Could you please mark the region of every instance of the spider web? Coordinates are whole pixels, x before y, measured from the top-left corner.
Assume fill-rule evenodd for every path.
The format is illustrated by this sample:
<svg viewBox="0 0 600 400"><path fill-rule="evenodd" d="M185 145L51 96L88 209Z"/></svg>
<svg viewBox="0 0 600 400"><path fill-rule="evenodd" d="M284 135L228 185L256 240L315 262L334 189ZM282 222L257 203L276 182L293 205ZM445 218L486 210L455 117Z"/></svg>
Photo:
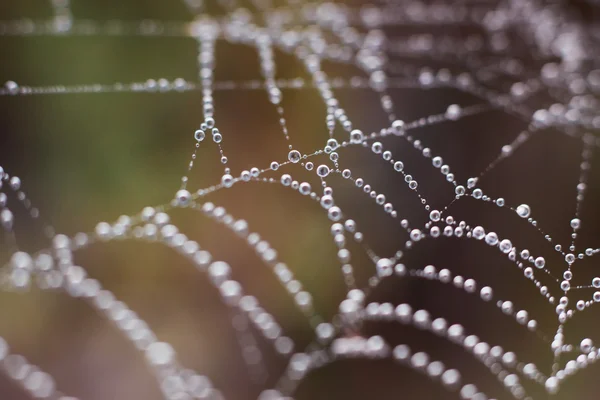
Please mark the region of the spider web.
<svg viewBox="0 0 600 400"><path fill-rule="evenodd" d="M61 41L91 37L128 38L193 42L196 78L154 78L137 82L35 85L15 79L7 81L0 93L7 101L44 95L94 96L144 94L200 97L192 106L196 127L185 131L187 158L177 189L157 188L162 204L144 202L140 212L97 224L92 232L66 235L45 220L14 170L0 169L0 214L8 260L1 271L6 292L59 292L82 300L116 328L142 354L165 399L258 398L262 400L301 397L310 377L334 364L349 364L351 359L373 360L361 373L394 376L410 370L441 387L463 399L538 398L555 393L600 356L591 338L596 332L578 318L600 301L600 281L585 263L597 253L594 203L593 156L600 144L597 94L600 84L598 29L583 16L596 12L592 1L575 8L561 2L486 1L381 3L377 5L316 4L221 1L211 6L192 0L181 2L193 21L81 19L68 0L52 0L52 18L42 20L20 19L0 23L0 33L9 40L54 38ZM76 256L90 248L118 241L151 243L175 250L215 287L210 294L227 306L227 316L252 389L235 390L236 380L213 379L210 374L183 362L186 350L179 352L114 291L106 288ZM311 203L329 240L315 243L334 251L334 260L323 258L318 268L306 271L292 266L301 255L280 248L280 226L248 206L245 220L228 210L274 188L291 230L302 223L301 205ZM0 358L5 375L33 398L74 399L61 391L61 382L10 349L7 341L0 338ZM209 216L211 233L217 225L239 239L260 261L244 272L215 254L230 256L187 233L189 214ZM235 133L231 121L236 115L231 105L219 107L218 95L227 96L233 104L238 93L254 93L269 102L269 107L256 106L259 129L267 118L276 121L277 137L261 142L252 129ZM44 232L46 243L28 251L17 231L28 215L36 224L29 231ZM251 61L238 61L242 47L258 66L260 78L220 79L222 68L243 76ZM257 279L280 285L288 300L264 296ZM462 269L459 264L472 262L502 265L500 270ZM550 180L549 193L538 193L535 179ZM305 229L293 247L305 252L303 238L314 234ZM233 57L219 58L220 47L234 45ZM370 387L372 397L382 398L390 388ZM306 120L314 113L323 117L313 129ZM314 97L293 100L295 111L283 104L307 92ZM289 321L292 315L306 323L305 332ZM204 237L206 242L228 247L221 238ZM544 357L528 349L533 342L547 353ZM252 280L254 266L269 273ZM278 311L284 301L293 302L293 310ZM431 310L419 294L435 300ZM460 360L446 352L446 347L459 351ZM540 177L530 173L544 161ZM399 295L418 290L408 301ZM178 172L182 169L184 155L178 154ZM331 398L322 386L318 398ZM259 192L236 192L241 186ZM242 98L240 108L254 105Z"/></svg>

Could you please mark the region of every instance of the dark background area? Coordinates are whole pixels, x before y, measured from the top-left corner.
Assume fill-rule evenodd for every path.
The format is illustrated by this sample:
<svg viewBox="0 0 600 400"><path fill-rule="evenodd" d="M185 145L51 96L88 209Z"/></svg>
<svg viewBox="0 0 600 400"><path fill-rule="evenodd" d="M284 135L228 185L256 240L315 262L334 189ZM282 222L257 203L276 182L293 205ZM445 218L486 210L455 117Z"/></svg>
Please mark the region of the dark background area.
<svg viewBox="0 0 600 400"><path fill-rule="evenodd" d="M195 143L193 133L202 119L201 94L197 91L182 93L126 93L0 96L0 166L22 179L24 191L57 230L70 235L92 230L99 221L114 221L121 214L133 215L146 206L167 203L177 190ZM231 316L206 278L189 261L166 247L141 243L117 242L95 245L76 253L76 261L147 322L160 339L172 343L182 364L208 376L228 399L254 399L262 388L250 382L231 324ZM59 390L85 400L160 399L160 392L142 357L114 328L82 302L63 293L32 290L27 293L0 292L0 333L17 352L55 377ZM22 37L0 36L0 80L34 86L126 82L161 78L197 81L196 42L190 38L106 36ZM346 291L326 215L317 203L277 184L240 184L206 198L225 207L234 217L247 219L251 229L269 241L314 298L316 311L331 319ZM582 142L551 129L539 133L486 175L477 185L491 198L504 197L509 205L529 204L540 228L568 248L579 170ZM499 344L549 374L552 358L549 345L494 306L451 286L424 280L391 278L370 295L368 301L406 302L457 323L490 344ZM402 260L411 270L431 264L494 287L496 299L511 299L539 322L539 330L551 338L556 331L556 313L522 272L496 249L479 242L448 238L417 243ZM313 339L310 327L268 269L243 241L219 224L192 210L176 210L171 215L181 230L218 258L231 264L234 277L273 314L300 350ZM423 376L390 361L343 360L311 373L298 389L296 399L459 399ZM233 173L286 158L288 149L278 123L278 116L263 90L215 91L215 115ZM411 133L449 164L460 183L480 173L528 124L497 109L452 122L417 129ZM473 382L490 397L510 398L500 382L461 348L414 328L383 323L366 325L365 332L384 335L391 345L405 343L463 371L463 382ZM493 228L499 236L545 257L550 270L561 273L566 264L539 232L509 209L465 198L453 205L448 212L458 220ZM355 220L375 253L390 256L408 240L407 233L366 195L345 180L331 178L337 203ZM341 150L342 164L389 198L400 216L421 227L429 217L400 175L368 150L356 148ZM326 138L325 109L317 89L283 89L283 101L291 142L304 154L323 147ZM72 1L74 18L191 21L182 1ZM444 112L453 103L465 106L484 102L454 89L390 89L399 118L408 121ZM383 141L419 183L419 191L439 210L452 199L453 188L420 152L396 136ZM368 133L388 126L377 95L369 89L340 89L333 91L355 126ZM218 40L215 81L262 79L256 50ZM583 223L577 243L578 251L599 245L600 164L593 162L581 215ZM203 142L188 187L193 190L219 183L222 170L215 144ZM597 399L599 366L592 366L568 379L556 399ZM593 307L566 324L566 342L577 344L586 336L600 344L599 309ZM49 1L29 0L0 4L0 20L52 17ZM32 252L48 245L37 222L31 222L16 209L19 245ZM301 63L290 56L276 50L277 78L308 77ZM576 263L574 284L585 285L597 274L598 260L591 258ZM264 386L272 387L286 363L262 342L270 377ZM354 265L363 287L376 270L357 246ZM0 374L0 399L21 400L27 396L4 376ZM278 178L285 172L319 185L317 178L297 166L287 166L268 176ZM330 77L361 75L359 69L324 64ZM521 380L534 399L547 398L543 389ZM470 35L471 28L439 28L443 34ZM401 60L416 66L438 65L424 59ZM571 299L591 298L592 291L578 291ZM6 246L0 246L0 259L3 264L10 255ZM583 10L593 24L588 8L575 4L573 10ZM510 89L510 82L498 81L496 89ZM558 285L539 277L558 295ZM538 107L548 107L547 99L540 99ZM399 32L391 28L386 33L392 38ZM335 137L345 137L339 126Z"/></svg>

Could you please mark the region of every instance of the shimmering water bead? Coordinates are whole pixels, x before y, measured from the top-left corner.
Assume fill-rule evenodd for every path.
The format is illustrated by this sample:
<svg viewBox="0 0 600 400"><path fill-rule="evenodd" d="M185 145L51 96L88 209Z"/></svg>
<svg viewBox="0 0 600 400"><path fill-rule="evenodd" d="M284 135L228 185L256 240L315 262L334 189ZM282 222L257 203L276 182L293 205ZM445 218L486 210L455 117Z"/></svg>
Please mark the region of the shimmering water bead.
<svg viewBox="0 0 600 400"><path fill-rule="evenodd" d="M268 389L270 390L265 390L261 392L258 398L258 400L286 400L286 398L282 393L278 391L273 389Z"/></svg>
<svg viewBox="0 0 600 400"><path fill-rule="evenodd" d="M545 264L545 259L542 257L537 257L534 262L534 265L539 269L540 269L544 268Z"/></svg>
<svg viewBox="0 0 600 400"><path fill-rule="evenodd" d="M401 277L406 275L406 268L404 264L398 263L400 264L396 264L394 268L394 272L396 276L400 276Z"/></svg>
<svg viewBox="0 0 600 400"><path fill-rule="evenodd" d="M347 298L354 301L355 302L360 306L364 305L365 298L365 294L362 290L358 289L351 289L347 294Z"/></svg>
<svg viewBox="0 0 600 400"><path fill-rule="evenodd" d="M528 218L530 215L531 211L529 205L525 204L520 204L516 209L517 214L521 217L524 218Z"/></svg>
<svg viewBox="0 0 600 400"><path fill-rule="evenodd" d="M527 311L523 310L521 310L517 312L516 317L517 322L523 325L525 325L528 321L528 315Z"/></svg>
<svg viewBox="0 0 600 400"><path fill-rule="evenodd" d="M483 227L479 226L477 226L473 229L472 234L473 238L478 239L476 240L481 240L485 237L486 233Z"/></svg>
<svg viewBox="0 0 600 400"><path fill-rule="evenodd" d="M448 283L451 281L452 277L452 276L451 272L447 269L443 269L439 271L438 276L439 281L443 283Z"/></svg>
<svg viewBox="0 0 600 400"><path fill-rule="evenodd" d="M558 392L559 388L559 381L557 377L549 377L545 382L545 388L547 392L551 394L555 394Z"/></svg>
<svg viewBox="0 0 600 400"><path fill-rule="evenodd" d="M395 120L392 124L392 132L396 135L400 135L404 133L404 129L405 125L404 121L400 120Z"/></svg>
<svg viewBox="0 0 600 400"><path fill-rule="evenodd" d="M33 259L28 253L21 251L17 251L11 256L10 261L10 266L14 269L21 269L29 271L33 269L34 264Z"/></svg>
<svg viewBox="0 0 600 400"><path fill-rule="evenodd" d="M336 222L340 220L342 216L342 213L340 208L336 206L329 208L328 212L328 216L330 220Z"/></svg>
<svg viewBox="0 0 600 400"><path fill-rule="evenodd" d="M295 150L291 150L288 154L288 160L293 163L298 163L301 159L301 154L299 151Z"/></svg>
<svg viewBox="0 0 600 400"><path fill-rule="evenodd" d="M212 384L207 377L190 372L189 374L184 373L182 376L185 381L186 389L196 398L209 397L212 395L210 391L212 388Z"/></svg>
<svg viewBox="0 0 600 400"><path fill-rule="evenodd" d="M450 104L452 105L449 105L446 111L446 117L451 120L455 120L459 118L461 114L461 108L459 105L455 104Z"/></svg>
<svg viewBox="0 0 600 400"><path fill-rule="evenodd" d="M96 225L95 232L99 239L104 240L109 240L112 235L112 227L106 222L100 222Z"/></svg>
<svg viewBox="0 0 600 400"><path fill-rule="evenodd" d="M401 304L396 307L394 312L397 319L399 321L406 324L411 322L413 314L412 309L412 307L408 304Z"/></svg>
<svg viewBox="0 0 600 400"><path fill-rule="evenodd" d="M328 209L334 205L334 201L332 196L328 195L325 195L321 197L320 203L323 208Z"/></svg>
<svg viewBox="0 0 600 400"><path fill-rule="evenodd" d="M393 353L392 353L395 360L400 361L407 361L411 356L411 351L409 346L405 345L399 345L394 348Z"/></svg>
<svg viewBox="0 0 600 400"><path fill-rule="evenodd" d="M243 180L241 181L247 182L251 180L251 173L249 171L245 170L241 172L240 177Z"/></svg>
<svg viewBox="0 0 600 400"><path fill-rule="evenodd" d="M213 282L216 286L220 286L223 282L229 279L231 272L231 268L227 262L221 261L215 261L208 267L209 276Z"/></svg>
<svg viewBox="0 0 600 400"><path fill-rule="evenodd" d="M419 352L417 353L416 353L411 357L410 362L413 367L417 369L422 369L426 368L429 363L429 355L423 352Z"/></svg>
<svg viewBox="0 0 600 400"><path fill-rule="evenodd" d="M317 168L317 175L323 178L327 176L329 174L330 170L328 166L323 164Z"/></svg>
<svg viewBox="0 0 600 400"><path fill-rule="evenodd" d="M386 357L389 352L389 348L381 336L376 335L371 337L366 341L366 345L365 354L371 358L375 358Z"/></svg>
<svg viewBox="0 0 600 400"><path fill-rule="evenodd" d="M5 231L12 231L14 220L14 216L12 212L7 208L3 209L5 210L0 211L0 222Z"/></svg>
<svg viewBox="0 0 600 400"><path fill-rule="evenodd" d="M427 366L426 371L427 374L430 378L435 379L439 378L445 370L445 367L443 363L439 361L433 361Z"/></svg>
<svg viewBox="0 0 600 400"><path fill-rule="evenodd" d="M374 142L371 146L371 151L376 154L380 154L382 152L383 148L383 146L381 142Z"/></svg>
<svg viewBox="0 0 600 400"><path fill-rule="evenodd" d="M424 310L417 310L413 315L413 323L417 328L427 330L425 329L429 329L431 321L431 317L428 311Z"/></svg>
<svg viewBox="0 0 600 400"><path fill-rule="evenodd" d="M344 230L344 226L342 224L338 223L334 223L331 227L331 234L335 236L343 234Z"/></svg>
<svg viewBox="0 0 600 400"><path fill-rule="evenodd" d="M485 301L489 301L491 300L493 296L493 291L491 287L485 286L480 291L480 295L481 299Z"/></svg>
<svg viewBox="0 0 600 400"><path fill-rule="evenodd" d="M498 242L498 238L496 233L494 232L490 232L485 235L485 241L488 245L495 246Z"/></svg>
<svg viewBox="0 0 600 400"><path fill-rule="evenodd" d="M176 201L178 206L183 207L184 207L190 204L192 197L190 192L184 189L182 189L176 192L175 199Z"/></svg>
<svg viewBox="0 0 600 400"><path fill-rule="evenodd" d="M220 292L222 296L226 303L232 306L236 306L241 298L243 294L242 288L240 284L236 281L230 280L225 280L219 287Z"/></svg>
<svg viewBox="0 0 600 400"><path fill-rule="evenodd" d="M13 191L18 191L21 187L21 181L19 177L15 176L13 176L10 180L9 182L10 186Z"/></svg>
<svg viewBox="0 0 600 400"><path fill-rule="evenodd" d="M520 253L521 258L525 260L529 259L530 255L530 254L529 250L525 249L523 249Z"/></svg>
<svg viewBox="0 0 600 400"><path fill-rule="evenodd" d="M194 136L196 141L200 142L204 140L205 138L205 133L203 130L199 129L195 131Z"/></svg>
<svg viewBox="0 0 600 400"><path fill-rule="evenodd" d="M502 252L506 254L509 253L512 248L512 244L510 240L506 239L505 239L501 241L499 247Z"/></svg>
<svg viewBox="0 0 600 400"><path fill-rule="evenodd" d="M571 227L576 230L580 228L581 222L579 218L575 218L570 221L570 223Z"/></svg>
<svg viewBox="0 0 600 400"><path fill-rule="evenodd" d="M351 131L350 135L350 139L351 143L356 143L354 144L360 143L363 141L364 137L363 133L361 130L355 129Z"/></svg>
<svg viewBox="0 0 600 400"><path fill-rule="evenodd" d="M361 307L359 303L353 299L346 299L340 303L339 311L343 319L348 322L352 323L358 318L360 313Z"/></svg>
<svg viewBox="0 0 600 400"><path fill-rule="evenodd" d="M326 145L330 147L333 151L334 150L339 147L339 145L338 141L334 138L331 138L327 140Z"/></svg>
<svg viewBox="0 0 600 400"><path fill-rule="evenodd" d="M221 182L223 186L228 188L232 186L234 182L232 175L228 174L224 174L221 179Z"/></svg>
<svg viewBox="0 0 600 400"><path fill-rule="evenodd" d="M301 194L306 195L310 194L311 190L311 186L310 183L306 182L302 182L299 186L299 189L298 189Z"/></svg>
<svg viewBox="0 0 600 400"><path fill-rule="evenodd" d="M441 380L444 386L453 389L459 386L461 381L461 376L459 372L457 370L453 369L449 369L444 372L441 377Z"/></svg>
<svg viewBox="0 0 600 400"><path fill-rule="evenodd" d="M9 281L12 286L17 289L28 289L31 282L31 274L29 271L22 269L14 269L9 276Z"/></svg>
<svg viewBox="0 0 600 400"><path fill-rule="evenodd" d="M567 296L562 296L559 301L559 305L565 306L569 304L569 300Z"/></svg>
<svg viewBox="0 0 600 400"><path fill-rule="evenodd" d="M505 301L501 303L500 307L502 311L506 314L512 314L513 310L513 303L510 301Z"/></svg>
<svg viewBox="0 0 600 400"><path fill-rule="evenodd" d="M152 366L157 367L162 367L166 366L170 364L174 361L175 356L175 352L170 344L163 342L156 342L149 345L146 350L146 359Z"/></svg>
<svg viewBox="0 0 600 400"><path fill-rule="evenodd" d="M434 279L436 276L436 270L435 266L431 265L429 265L424 268L423 269L423 276L428 279Z"/></svg>
<svg viewBox="0 0 600 400"><path fill-rule="evenodd" d="M469 189L474 188L477 183L477 178L469 178L467 181L467 186ZM475 189L477 190L481 192L481 189Z"/></svg>
<svg viewBox="0 0 600 400"><path fill-rule="evenodd" d="M280 181L282 185L286 186L290 186L292 182L293 179L292 178L289 174L284 174L283 176L282 174Z"/></svg>
<svg viewBox="0 0 600 400"><path fill-rule="evenodd" d="M24 386L34 398L38 398L41 399L50 397L55 391L56 386L54 380L50 375L46 373L41 371L34 370L30 371L24 381Z"/></svg>
<svg viewBox="0 0 600 400"><path fill-rule="evenodd" d="M472 279L468 279L464 281L463 287L466 292L471 293L475 292L477 285L476 287L476 282Z"/></svg>
<svg viewBox="0 0 600 400"><path fill-rule="evenodd" d="M328 323L321 323L317 326L316 331L316 332L318 339L322 342L326 342L333 338L335 334L335 330L332 324Z"/></svg>
<svg viewBox="0 0 600 400"><path fill-rule="evenodd" d="M394 272L393 263L390 259L384 258L382 258L377 261L376 265L377 273L379 277L385 277L390 276Z"/></svg>
<svg viewBox="0 0 600 400"><path fill-rule="evenodd" d="M420 240L422 236L422 232L418 229L414 229L410 232L410 236L411 240L415 241L415 242Z"/></svg>
<svg viewBox="0 0 600 400"><path fill-rule="evenodd" d="M10 94L17 94L19 91L19 86L16 82L12 81L6 81L4 85Z"/></svg>

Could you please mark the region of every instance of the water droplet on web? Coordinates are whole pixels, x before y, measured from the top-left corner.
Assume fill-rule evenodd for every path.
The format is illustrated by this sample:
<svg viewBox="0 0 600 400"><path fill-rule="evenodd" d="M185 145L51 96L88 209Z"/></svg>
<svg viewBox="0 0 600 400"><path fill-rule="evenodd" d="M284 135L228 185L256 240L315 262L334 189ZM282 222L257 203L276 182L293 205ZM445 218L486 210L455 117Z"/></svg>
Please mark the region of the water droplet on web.
<svg viewBox="0 0 600 400"><path fill-rule="evenodd" d="M151 365L158 366L164 366L169 364L174 361L175 353L172 347L168 343L160 342L155 342L149 346L146 350L146 358Z"/></svg>
<svg viewBox="0 0 600 400"><path fill-rule="evenodd" d="M321 177L325 177L329 174L330 170L328 166L326 165L320 165L317 169L317 175Z"/></svg>
<svg viewBox="0 0 600 400"><path fill-rule="evenodd" d="M291 150L288 154L288 160L293 163L297 163L300 161L301 157L301 155L299 151L295 150Z"/></svg>
<svg viewBox="0 0 600 400"><path fill-rule="evenodd" d="M517 214L522 218L528 218L530 215L531 211L529 205L525 204L520 204L516 209Z"/></svg>
<svg viewBox="0 0 600 400"><path fill-rule="evenodd" d="M579 218L575 218L571 220L570 224L573 229L579 229L580 227L581 222Z"/></svg>
<svg viewBox="0 0 600 400"><path fill-rule="evenodd" d="M194 136L196 141L200 142L204 140L205 136L205 132L204 131L199 129L200 130L196 130Z"/></svg>

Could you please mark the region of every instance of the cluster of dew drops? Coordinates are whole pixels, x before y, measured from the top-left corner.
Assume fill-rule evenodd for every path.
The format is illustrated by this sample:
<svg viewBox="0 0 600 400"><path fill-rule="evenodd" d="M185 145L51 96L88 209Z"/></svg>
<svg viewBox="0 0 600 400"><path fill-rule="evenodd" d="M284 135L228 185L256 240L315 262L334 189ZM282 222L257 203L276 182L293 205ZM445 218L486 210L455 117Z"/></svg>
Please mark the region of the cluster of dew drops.
<svg viewBox="0 0 600 400"><path fill-rule="evenodd" d="M560 279L550 275L544 258L525 249L518 251L510 240L480 226L473 227L448 215L448 207L434 210L421 193L416 179L383 143L386 136L397 137L423 154L453 188L456 200L467 197L510 208L552 242L552 238L541 231L529 205L509 206L503 198L489 198L477 185L480 175L461 184L444 160L410 133L411 129L475 115L494 107L519 114L524 110L517 102L545 85L537 81L520 81L512 84L509 96L502 96L474 82L467 73L454 76L449 70L424 68L413 77L419 87L442 86L460 88L490 103L467 108L452 103L442 115L431 115L409 123L397 118L390 94L392 80L387 76L384 33L376 27L386 21L439 22L476 21L478 14L450 4L427 5L416 1L405 9L365 6L359 16L369 31L365 36L351 26L345 8L327 3L303 14L307 21L328 30L346 46L328 42L317 28L302 33L285 29L286 12L274 13L271 31L255 25L246 9L233 10L222 23L206 15L182 29L198 42L198 88L202 93L203 121L193 135L195 146L187 171L171 203L146 208L134 216L123 215L114 222L99 222L93 232L68 236L56 233L48 223L43 226L52 246L32 254L19 250L14 237L14 217L3 189L13 192L32 218L39 219L39 213L23 191L21 180L0 168L0 222L14 251L2 274L2 283L10 289L26 289L34 284L43 289L61 290L85 301L119 329L146 358L166 399L175 400L225 398L207 377L180 365L173 346L160 340L144 320L74 262L73 253L98 241L140 240L168 246L189 259L200 272L206 274L234 315L232 321L248 368L257 382L264 382L266 370L254 331L289 362L276 387L261 392L260 400L291 399L295 388L310 371L343 357L390 358L458 393L462 399L481 400L489 399L475 384L463 381L460 372L403 343L392 348L380 335L365 337L360 333L364 320L389 320L432 332L461 347L494 374L515 399L529 399L520 377L542 384L550 394L557 392L563 380L600 358L600 353L590 338L584 338L577 347L565 342L564 325L573 315L600 302L600 277L594 277L588 287L572 287L572 265L579 259L599 253L600 249L589 248L578 254L574 245L581 223L578 210L587 186L584 167L592 156L584 151L583 171L577 186L577 214L570 222L573 240L566 253L558 243L554 249L563 255L567 267ZM481 301L495 302L499 309L533 332L539 333L537 322L526 309L520 309L511 300L496 298L494 288L432 265L413 270L402 263L403 254L418 241L452 236L481 241L505 254L539 290L556 311L558 327L550 345L555 357L551 375L546 375L534 363L518 359L517 355L467 332L463 326L405 304L366 302L367 294L390 276L435 280L469 293L478 293ZM313 308L312 297L265 238L220 206L203 199L210 194L241 183L258 181L283 185L319 203L332 223L330 231L348 290L334 319L328 322ZM263 86L278 114L281 130L287 142L287 157L263 167L253 167L236 174L228 166L226 142L215 121L214 93L215 48L217 38L254 47L259 55ZM331 175L340 175L378 204L391 218L399 219L399 213L384 194L343 166L343 148L360 145L387 162L419 199L430 218L423 227L412 227L406 218L398 222L410 237L392 257L379 257L369 248L357 224L336 205L333 190L326 182ZM168 211L175 207L188 208L211 218L244 239L282 284L315 332L315 342L305 350L299 348L257 298L244 292L241 283L233 279L231 265L216 259L171 223ZM329 136L323 148L306 154L294 148L287 125L273 53L274 48L295 55L308 72L327 109L325 122ZM358 68L368 75L368 87L377 93L390 122L378 132L367 134L354 126L333 92L333 80L321 69L322 60L350 64L355 51ZM591 98L582 97L568 106L557 103L528 115L531 126L502 150L487 170L508 157L537 131L545 127L581 121L585 128L600 128L600 117L585 121ZM58 390L52 377L19 355L11 354L8 344L0 336L0 360L5 371L34 398L74 400ZM219 183L193 192L186 187L200 148L209 134L218 149L224 172ZM525 0L522 5L510 1L486 15L490 30L501 30L513 13L540 16L532 25L556 22L554 13ZM376 268L365 289L357 287L347 241L352 240L364 247ZM68 0L51 0L57 17L53 24L31 28L66 35L75 24ZM578 59L583 51L577 43L577 34L558 32L553 39L566 64ZM9 80L1 94L77 93L81 88L52 87L31 89ZM273 178L275 171L298 164L317 175L323 189L321 194L308 182L295 180L289 172ZM166 78L140 85L120 85L118 90L171 90ZM408 42L415 54L430 50L431 37L416 35ZM563 294L558 298L536 277L535 273L546 274L555 280ZM569 292L583 288L597 288L590 299L570 303ZM550 61L541 68L542 79L560 79L558 64ZM579 93L586 91L586 82L574 73L568 84L570 92ZM589 73L590 86L600 86L600 71ZM348 140L334 139L333 132L339 122ZM508 38L495 34L493 42L500 50ZM460 51L471 45L447 42L450 50ZM558 357L575 352L577 356L560 366ZM173 90L184 90L189 83L177 78ZM27 24L16 25L16 33L28 34ZM193 11L199 7L194 0L184 0ZM392 43L402 52L402 43ZM542 41L541 47L554 45Z"/></svg>

